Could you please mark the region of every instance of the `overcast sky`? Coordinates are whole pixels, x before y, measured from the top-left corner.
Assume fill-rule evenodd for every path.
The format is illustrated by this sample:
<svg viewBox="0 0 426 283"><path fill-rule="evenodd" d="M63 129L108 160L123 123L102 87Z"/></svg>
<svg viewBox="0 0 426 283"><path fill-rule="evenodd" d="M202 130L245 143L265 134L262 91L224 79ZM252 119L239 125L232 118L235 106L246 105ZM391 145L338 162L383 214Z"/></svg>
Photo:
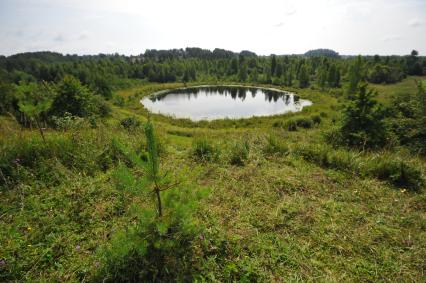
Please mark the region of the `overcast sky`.
<svg viewBox="0 0 426 283"><path fill-rule="evenodd" d="M41 0L0 0L0 54L7 55L23 52L46 50L74 54L91 54L104 53L139 54L148 49L164 49L194 47L213 49L217 47L235 51L250 50L262 55L303 53L309 49L322 48L334 49L341 54L408 54L413 48L426 56L426 0L221 0Z"/></svg>

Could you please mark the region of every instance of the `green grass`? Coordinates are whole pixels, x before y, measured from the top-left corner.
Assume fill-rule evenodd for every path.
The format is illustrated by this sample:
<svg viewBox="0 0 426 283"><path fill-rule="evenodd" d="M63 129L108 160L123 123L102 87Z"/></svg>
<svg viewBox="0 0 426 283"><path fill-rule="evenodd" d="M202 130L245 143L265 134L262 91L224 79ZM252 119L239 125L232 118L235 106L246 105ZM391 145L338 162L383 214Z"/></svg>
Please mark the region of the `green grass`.
<svg viewBox="0 0 426 283"><path fill-rule="evenodd" d="M299 113L269 117L196 123L186 120L176 120L158 115L151 115L163 148L162 168L184 175L189 188L204 187L209 189L209 195L201 200L196 215L202 230L187 248L195 258L190 259L193 280L224 282L281 282L294 281L353 282L366 281L424 282L426 278L426 193L424 188L414 191L388 178L381 177L377 160L404 160L425 176L426 160L399 149L359 153L328 147L322 136L339 117L338 111L344 101L315 90L297 90L301 97L312 100L315 104ZM0 161L11 163L15 158L34 158L29 152L39 152L37 159L26 165L13 165L16 185L0 188L0 258L6 261L0 268L0 281L66 281L71 282L100 280L96 276L103 267L99 250L108 245L115 236L134 222L133 207L148 208L154 206L148 193L119 192L114 184L117 172L126 161L114 148L114 138L138 154L143 154L145 142L142 126L131 132L119 125L121 120L132 116L145 124L147 113L138 102L142 96L163 89L177 87L181 84L148 84L119 92L127 100L124 107L112 106L113 113L95 130L86 126L63 133L50 130L45 133L51 149L69 145L66 151L54 150L46 153L37 132L22 131L8 118L1 118ZM399 84L377 87L383 100L394 94L413 90L412 77ZM310 119L321 116L321 122L309 128L298 127L298 131L288 131L285 126L288 120ZM193 156L196 148L212 153L215 158L199 160ZM131 167L134 176L143 176L143 172ZM61 177L52 182L48 178L53 172Z"/></svg>
<svg viewBox="0 0 426 283"><path fill-rule="evenodd" d="M399 83L387 85L383 84L370 84L370 86L378 92L377 98L380 102L385 103L389 103L391 98L395 96L403 96L407 94L415 94L417 90L416 85L416 81L424 81L426 77L408 77L400 82Z"/></svg>

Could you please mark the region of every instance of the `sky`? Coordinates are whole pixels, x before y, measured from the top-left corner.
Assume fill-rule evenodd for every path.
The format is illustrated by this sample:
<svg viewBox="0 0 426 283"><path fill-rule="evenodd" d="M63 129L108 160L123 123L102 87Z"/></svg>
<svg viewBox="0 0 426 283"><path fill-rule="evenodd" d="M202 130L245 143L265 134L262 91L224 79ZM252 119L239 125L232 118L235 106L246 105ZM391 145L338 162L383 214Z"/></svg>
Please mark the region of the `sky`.
<svg viewBox="0 0 426 283"><path fill-rule="evenodd" d="M249 50L261 55L278 54L300 54L312 49L321 48L329 48L345 55L393 55L409 54L414 48L422 55L426 55L426 0L225 0L21 0L0 0L0 54L5 55L34 51L53 51L68 54L81 54L116 53L131 55L139 55L147 49L166 49L192 47L199 47L207 49L221 48L234 51Z"/></svg>

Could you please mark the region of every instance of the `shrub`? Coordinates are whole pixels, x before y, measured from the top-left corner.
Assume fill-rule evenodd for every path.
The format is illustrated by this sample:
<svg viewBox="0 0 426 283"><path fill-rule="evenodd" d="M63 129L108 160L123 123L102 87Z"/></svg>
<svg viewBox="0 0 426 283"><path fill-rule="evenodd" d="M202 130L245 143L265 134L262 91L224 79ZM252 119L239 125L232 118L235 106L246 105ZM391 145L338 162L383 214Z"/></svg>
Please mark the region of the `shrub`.
<svg viewBox="0 0 426 283"><path fill-rule="evenodd" d="M287 127L288 131L297 131L298 127L297 128L297 123L295 119L289 119L288 121L287 119L286 125L286 129Z"/></svg>
<svg viewBox="0 0 426 283"><path fill-rule="evenodd" d="M79 117L76 117L67 112L66 111L62 117L52 116L51 119L54 128L59 130L66 131L73 127L76 124L81 122Z"/></svg>
<svg viewBox="0 0 426 283"><path fill-rule="evenodd" d="M116 95L114 95L113 98L113 104L120 107L124 107L125 105L125 100L122 96Z"/></svg>
<svg viewBox="0 0 426 283"><path fill-rule="evenodd" d="M391 157L380 157L378 156L370 159L361 157L351 151L339 150L334 150L326 146L316 145L318 146L301 146L296 149L296 153L304 158L304 159L326 168L331 168L348 172L354 174L360 174L387 181L396 186L414 190L419 190L425 183L424 179L420 170L409 163L401 160L396 160Z"/></svg>
<svg viewBox="0 0 426 283"><path fill-rule="evenodd" d="M386 125L384 121L385 113L382 109L380 104L379 104L372 98L376 95L371 90L367 90L367 85L364 85L359 88L359 93L356 94L354 100L344 109L342 124L340 129L342 137L342 142L346 145L356 147L376 148L382 146L387 142L388 134Z"/></svg>
<svg viewBox="0 0 426 283"><path fill-rule="evenodd" d="M60 183L63 179L63 174L61 170L74 170L83 174L93 174L97 171L101 170L101 164L97 159L96 155L103 150L102 145L95 141L91 136L85 135L79 138L52 135L43 143L41 139L34 137L29 139L15 140L13 143L8 141L0 143L0 186L13 188L14 185L20 182L32 182L36 181L47 186Z"/></svg>
<svg viewBox="0 0 426 283"><path fill-rule="evenodd" d="M273 127L278 128L282 128L283 126L283 122L281 121L274 121L272 125Z"/></svg>
<svg viewBox="0 0 426 283"><path fill-rule="evenodd" d="M114 177L117 186L121 191L130 189L133 193L150 193L155 195L155 208L135 206L132 208L134 223L114 235L109 245L100 250L103 264L100 270L94 277L93 281L112 282L172 282L191 281L192 276L193 256L191 248L191 242L196 240L201 230L194 216L197 206L197 201L204 195L203 191L186 186L179 186L180 182L171 184L165 174L161 170L153 124L149 120L145 127L145 131L148 154L148 159L146 163L135 156L138 168L146 171L142 181L136 178L126 166L120 166L115 170ZM123 151L125 155L129 155L128 150L117 142L119 148ZM124 193L121 193L123 208L125 208L125 200Z"/></svg>
<svg viewBox="0 0 426 283"><path fill-rule="evenodd" d="M307 128L312 128L313 124L313 123L312 119L311 119L307 117L301 117L296 119L296 123L298 127Z"/></svg>
<svg viewBox="0 0 426 283"><path fill-rule="evenodd" d="M179 136L184 137L192 137L193 135L193 133L188 131L174 130L168 130L167 133L171 135Z"/></svg>
<svg viewBox="0 0 426 283"><path fill-rule="evenodd" d="M397 160L389 158L374 158L369 162L367 170L366 169L367 174L375 177L379 179L389 181L396 186L405 188L413 190L417 190L421 188L424 184L424 180L422 174L420 170L412 165L406 162L401 160Z"/></svg>
<svg viewBox="0 0 426 283"><path fill-rule="evenodd" d="M199 161L212 161L217 159L219 154L218 149L213 146L207 138L198 138L194 140L192 148L192 154L195 159Z"/></svg>
<svg viewBox="0 0 426 283"><path fill-rule="evenodd" d="M319 115L313 115L311 118L314 125L318 125L321 124L322 119L321 118Z"/></svg>
<svg viewBox="0 0 426 283"><path fill-rule="evenodd" d="M280 140L275 136L274 135L270 135L267 140L267 142L263 150L265 154L273 155L276 154L281 155L285 155L289 153L289 148L287 144Z"/></svg>
<svg viewBox="0 0 426 283"><path fill-rule="evenodd" d="M247 141L236 141L231 148L230 153L230 164L239 166L243 166L245 162L248 158L249 152L249 145Z"/></svg>
<svg viewBox="0 0 426 283"><path fill-rule="evenodd" d="M336 126L332 126L331 128L323 132L323 136L326 142L331 145L336 146L340 145L344 143L343 140L342 134L340 130L340 127Z"/></svg>
<svg viewBox="0 0 426 283"><path fill-rule="evenodd" d="M59 116L63 116L65 112L71 113L73 116L85 117L93 115L97 115L106 116L110 111L110 109L101 96L95 94L77 79L67 75L56 86L56 94L51 107L49 114Z"/></svg>
<svg viewBox="0 0 426 283"><path fill-rule="evenodd" d="M198 236L202 230L194 215L199 199L204 196L204 192L187 186L163 192L164 208L165 212L163 217L159 218L153 209L133 207L131 211L135 214L135 224L131 225L115 234L107 245L98 250L101 261L101 265L99 270L92 280L98 282L190 282L194 274L193 263L196 258L191 248L193 242L199 240Z"/></svg>
<svg viewBox="0 0 426 283"><path fill-rule="evenodd" d="M129 117L125 118L120 121L120 125L126 129L129 130L134 130L138 127L140 126L140 122L137 118L133 117Z"/></svg>

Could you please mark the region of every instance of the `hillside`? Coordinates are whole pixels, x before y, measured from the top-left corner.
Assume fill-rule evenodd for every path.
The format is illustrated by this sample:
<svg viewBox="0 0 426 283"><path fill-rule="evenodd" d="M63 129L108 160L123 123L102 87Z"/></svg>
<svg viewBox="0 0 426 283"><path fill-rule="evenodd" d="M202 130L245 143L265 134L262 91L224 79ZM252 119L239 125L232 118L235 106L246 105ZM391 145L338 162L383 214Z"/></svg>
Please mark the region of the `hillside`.
<svg viewBox="0 0 426 283"><path fill-rule="evenodd" d="M239 120L225 120L195 123L188 120L177 120L159 115L151 115L161 146L161 168L182 181L172 190L201 192L194 218L197 228L189 240L180 239L178 250L166 255L161 265L169 268L156 274L165 280L249 281L386 281L389 277L396 281L424 281L424 260L426 256L426 190L414 191L402 184L374 172L374 166L400 160L416 166L424 175L426 171L425 160L402 149L358 152L344 149L333 149L324 139L323 132L340 119L341 99L319 90L294 89L301 97L311 99L314 105L297 114ZM148 273L143 276L152 276L160 263L153 260L138 262L138 258L126 253L126 241L120 233L132 228L141 218L140 209L154 209L148 189L143 183L135 183L135 189L126 189L131 179L121 171L123 164L134 176L142 176L130 152L137 152L146 145L143 127L147 120L147 112L138 102L140 98L158 90L179 87L183 84L144 84L118 91L117 95L125 99L121 106L108 102L112 110L109 116L95 125L77 120L66 130L45 130L45 144L36 131L23 130L8 116L1 117L1 162L4 170L5 162L13 162L14 169L1 192L0 202L2 227L0 234L2 264L0 278L7 281L97 281L106 277L108 281L135 280L135 263ZM299 118L309 119L317 114L320 118L320 124L290 132L285 126L289 120ZM198 160L196 150L200 140L207 141L216 157ZM231 160L236 153L234 145L245 141L249 149L241 164L235 166ZM400 84L379 87L380 95L385 100L401 86L410 84L414 79L409 77ZM143 124L125 128L121 121L130 116ZM109 253L104 251L110 246L116 247ZM127 149L123 151L117 142Z"/></svg>

